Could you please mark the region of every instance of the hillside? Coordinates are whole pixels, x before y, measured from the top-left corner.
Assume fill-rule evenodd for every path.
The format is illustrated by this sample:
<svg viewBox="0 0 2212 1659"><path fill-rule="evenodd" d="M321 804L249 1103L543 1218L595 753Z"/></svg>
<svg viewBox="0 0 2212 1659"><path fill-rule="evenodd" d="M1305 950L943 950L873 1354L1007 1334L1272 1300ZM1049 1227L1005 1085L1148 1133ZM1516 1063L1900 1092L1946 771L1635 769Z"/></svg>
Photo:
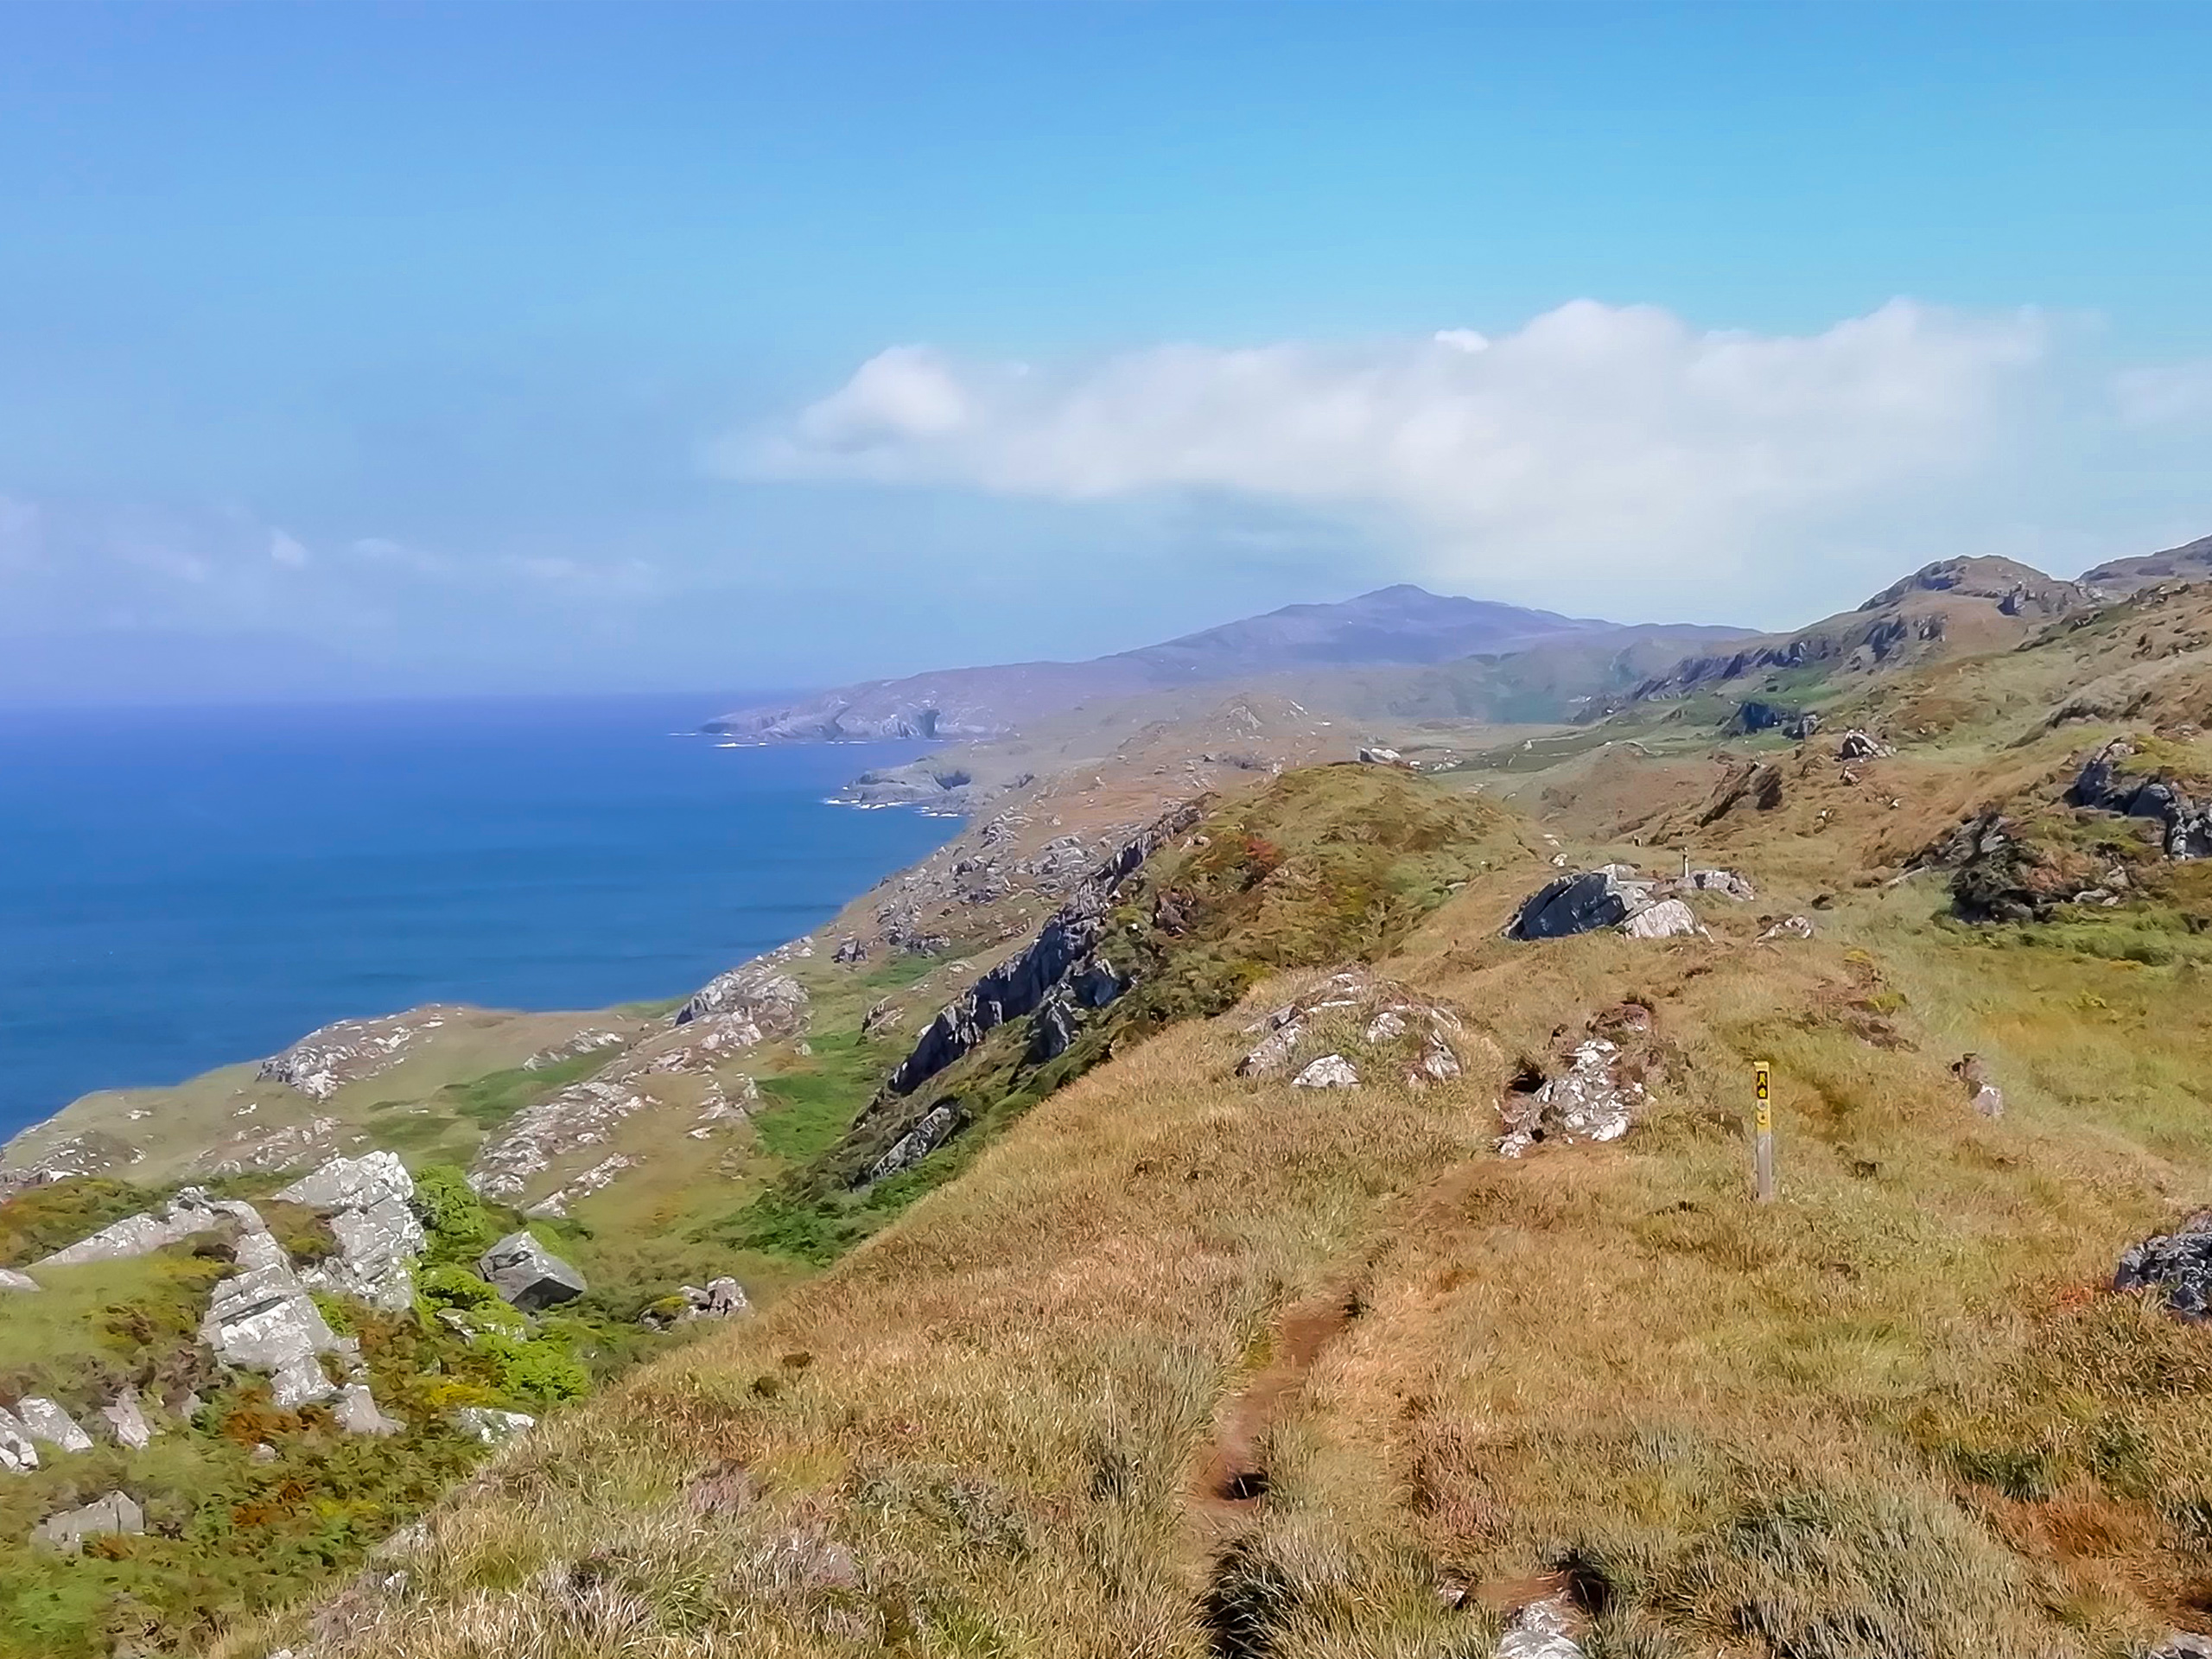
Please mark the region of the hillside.
<svg viewBox="0 0 2212 1659"><path fill-rule="evenodd" d="M1287 678L1351 666L1433 664L1475 655L1512 653L1551 642L1630 644L1643 630L1459 597L1437 595L1400 584L1332 605L1295 605L1136 650L1080 663L1034 663L950 670L833 690L796 702L734 711L709 722L706 729L748 742L864 741L887 738L988 740L1032 731L1040 720L1075 707L1208 683L1285 679L1282 690L1296 693ZM1712 637L1732 637L1730 629L1691 630Z"/></svg>
<svg viewBox="0 0 2212 1659"><path fill-rule="evenodd" d="M46 1371L0 1374L0 1402L43 1389L86 1421L128 1382L162 1418L154 1453L56 1451L0 1491L14 1528L118 1490L145 1503L146 1529L67 1555L0 1542L0 1654L93 1655L122 1640L222 1658L985 1652L1338 1659L1354 1653L2118 1659L2212 1624L2208 1328L2190 1319L2212 1276L2212 1131L2198 1105L2212 1038L2201 988L2212 940L2212 589L2158 588L2024 619L1988 594L2007 574L1936 568L1874 604L1988 606L1994 646L1808 677L1813 734L1730 731L1737 701L1699 691L1432 755L1433 772L1351 760L1377 732L1252 690L1053 751L940 851L810 937L668 1007L559 1017L431 1009L319 1041L169 1094L92 1098L9 1150L9 1167L105 1161L106 1175L33 1184L0 1208L1 1264L37 1276L41 1343L113 1306L169 1332L130 1362L92 1325ZM273 1412L257 1374L207 1363L173 1332L236 1265L220 1234L98 1271L35 1265L54 1247L306 1125L299 1162L392 1144L437 1193L466 1166L478 1196L422 1208L447 1310L499 1317L458 1240L525 1226L592 1280L576 1313L491 1335L330 1304L376 1341L363 1384L405 1433L361 1441L321 1405ZM1748 1192L1751 1062L1772 1064L1782 1188L1770 1206ZM226 1180L311 1265L318 1223L276 1204L276 1151ZM501 1450L453 1429L456 1381L470 1407L539 1417ZM709 1274L737 1281L751 1310L658 1328ZM316 1583L474 1470L336 1592ZM326 1531L296 1532L283 1491L317 1494Z"/></svg>
<svg viewBox="0 0 2212 1659"><path fill-rule="evenodd" d="M2212 576L2212 536L2150 555L2114 560L2085 571L2079 580L2084 585L2113 594L2127 593L2145 585L2167 582L2195 582Z"/></svg>
<svg viewBox="0 0 2212 1659"><path fill-rule="evenodd" d="M2191 590L2068 615L2014 649L1900 670L1856 689L1876 737L1862 756L1835 733L1727 742L1678 721L1517 772L1481 764L1433 779L1370 766L1294 772L1179 829L1091 936L1149 992L1058 1052L1043 1009L967 1039L974 1001L932 1025L847 1134L743 1224L832 1266L815 1281L542 1427L337 1599L219 1648L233 1659L289 1642L318 1656L954 1651L1313 1656L1375 1653L2133 1656L2206 1624L2212 1544L2196 1516L2212 1462L2197 1424L2212 1377L2212 1336L2185 1318L2212 1240L2177 1230L2212 1191L2212 1134L2197 1103L2212 1035L2200 992L2209 862L2169 856L2171 819L2127 817L2145 776L2201 801L2212 596ZM2128 880L2016 921L1974 919L1979 853L1955 854L1961 824L2034 825L2033 848L2088 848ZM1734 873L1667 897L1605 871L1586 880L1692 923L1523 943L1504 925L1560 869L1680 871L1685 852ZM1618 822L1530 821L1479 799L1604 755L1645 785L1611 791ZM934 1120L959 1173L883 1222L864 1178ZM1748 1192L1751 1062L1774 1067L1782 1192L1763 1206ZM2135 783L2080 797L2082 764L2127 731ZM2112 1289L2123 1257L2149 1291ZM2123 682L2129 714L2093 712Z"/></svg>

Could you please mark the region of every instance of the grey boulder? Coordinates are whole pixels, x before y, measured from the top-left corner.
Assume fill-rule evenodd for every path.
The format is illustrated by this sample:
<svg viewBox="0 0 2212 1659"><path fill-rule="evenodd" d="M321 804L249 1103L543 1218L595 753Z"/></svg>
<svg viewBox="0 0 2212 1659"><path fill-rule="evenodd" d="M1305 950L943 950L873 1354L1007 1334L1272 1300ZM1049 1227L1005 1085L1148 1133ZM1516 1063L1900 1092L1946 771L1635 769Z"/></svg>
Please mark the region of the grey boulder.
<svg viewBox="0 0 2212 1659"><path fill-rule="evenodd" d="M450 1421L457 1430L485 1444L496 1444L533 1427L537 1420L529 1414L487 1408L461 1408L452 1414Z"/></svg>
<svg viewBox="0 0 2212 1659"><path fill-rule="evenodd" d="M495 1243L479 1260L479 1272L509 1304L525 1312L535 1312L574 1300L588 1291L588 1281L575 1268L553 1254L527 1231L514 1232Z"/></svg>
<svg viewBox="0 0 2212 1659"><path fill-rule="evenodd" d="M1618 925L1649 905L1651 884L1624 878L1618 868L1565 874L1550 881L1527 899L1505 931L1507 938L1530 941L1566 938Z"/></svg>
<svg viewBox="0 0 2212 1659"><path fill-rule="evenodd" d="M0 1268L0 1291L35 1292L41 1287L27 1274L6 1268Z"/></svg>
<svg viewBox="0 0 2212 1659"><path fill-rule="evenodd" d="M135 1389L126 1388L111 1405L101 1408L100 1414L116 1443L128 1450L143 1450L149 1444L154 1432L144 1413L140 1397Z"/></svg>
<svg viewBox="0 0 2212 1659"><path fill-rule="evenodd" d="M127 1494L117 1490L88 1505L53 1515L33 1529L32 1541L68 1553L78 1553L87 1537L106 1535L136 1535L144 1532L143 1509Z"/></svg>
<svg viewBox="0 0 2212 1659"><path fill-rule="evenodd" d="M0 1471L13 1473L25 1473L40 1466L38 1453L23 1423L3 1408L0 1408Z"/></svg>
<svg viewBox="0 0 2212 1659"><path fill-rule="evenodd" d="M333 1416L340 1428L350 1433L382 1437L404 1433L405 1424L385 1414L375 1402L366 1383L356 1382L344 1386L332 1408Z"/></svg>

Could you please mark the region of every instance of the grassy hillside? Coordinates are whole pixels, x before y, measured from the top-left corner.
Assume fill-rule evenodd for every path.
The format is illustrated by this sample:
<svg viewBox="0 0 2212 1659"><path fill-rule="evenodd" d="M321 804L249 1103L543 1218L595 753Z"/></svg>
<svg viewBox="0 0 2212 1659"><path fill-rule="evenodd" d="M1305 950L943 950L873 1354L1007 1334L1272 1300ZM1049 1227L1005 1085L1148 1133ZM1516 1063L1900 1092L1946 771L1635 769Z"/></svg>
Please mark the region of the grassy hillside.
<svg viewBox="0 0 2212 1659"><path fill-rule="evenodd" d="M2212 1338L2107 1285L2117 1255L2212 1194L2212 1122L2202 1108L2212 1040L2197 953L2104 949L2117 931L2193 938L2178 888L2036 925L1982 928L1955 919L1948 871L1904 874L1945 830L1992 802L2039 802L2107 728L2049 716L2146 632L2138 614L2032 647L1857 685L1871 716L1950 701L1959 712L1886 760L1843 763L1827 738L1800 746L1632 725L1617 745L1599 834L1455 812L1453 791L1547 772L1459 772L1368 815L1378 842L1418 812L1446 815L1439 902L1393 927L1270 962L1147 1036L1134 1031L766 1318L665 1359L521 1446L315 1618L320 1656L645 1654L1488 1655L1509 1611L1562 1586L1580 1606L1591 1656L2120 1656L2212 1619L2212 1442L2201 1429ZM1254 1017L1360 954L1466 1021L1460 1077L1414 1088L1384 1069L1340 1091L1237 1074ZM1707 938L1509 944L1500 926L1554 863L1636 859L1662 873L1687 849L1744 870L1759 898L1694 897ZM1627 1005L1649 1026L1649 1111L1621 1141L1497 1155L1500 1105ZM1782 1198L1761 1207L1748 1191L1751 1064L1777 1077ZM2145 715L2185 713L2188 650L2167 655ZM2010 1104L1985 1118L1951 1066L1979 1053ZM298 1618L235 1637L227 1659L301 1639ZM1813 918L1814 938L1760 938L1785 914ZM1301 915L1332 912L1332 878L1307 885Z"/></svg>

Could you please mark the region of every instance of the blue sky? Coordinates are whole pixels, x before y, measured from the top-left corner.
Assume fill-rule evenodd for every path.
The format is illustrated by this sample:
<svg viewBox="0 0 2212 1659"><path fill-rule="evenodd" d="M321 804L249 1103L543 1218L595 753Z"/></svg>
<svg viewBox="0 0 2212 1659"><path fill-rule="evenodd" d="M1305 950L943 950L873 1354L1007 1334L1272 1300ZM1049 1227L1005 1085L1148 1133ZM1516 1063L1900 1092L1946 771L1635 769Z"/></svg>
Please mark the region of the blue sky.
<svg viewBox="0 0 2212 1659"><path fill-rule="evenodd" d="M2211 11L2201 6L1692 6L486 4L15 5L0 29L0 697L741 687L1116 648L1250 611L1402 580L1588 613L1783 624L1851 603L1910 565L1953 552L2007 552L2063 570L2212 531Z"/></svg>

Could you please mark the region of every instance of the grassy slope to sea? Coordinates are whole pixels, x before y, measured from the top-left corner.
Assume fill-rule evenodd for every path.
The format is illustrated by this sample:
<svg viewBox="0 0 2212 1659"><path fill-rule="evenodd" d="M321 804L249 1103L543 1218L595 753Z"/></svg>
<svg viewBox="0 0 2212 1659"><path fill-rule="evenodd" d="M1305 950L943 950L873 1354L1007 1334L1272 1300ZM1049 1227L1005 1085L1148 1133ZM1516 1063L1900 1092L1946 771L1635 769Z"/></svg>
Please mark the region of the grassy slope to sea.
<svg viewBox="0 0 2212 1659"><path fill-rule="evenodd" d="M1516 767L1521 747L1432 780L1344 766L1296 775L1199 830L1116 925L1179 925L1185 892L1217 895L1197 935L1138 941L1245 963L1175 1020L1118 1032L1057 1089L1039 1092L984 1053L967 1085L1033 1096L892 1216L832 1242L833 1265L761 1314L656 1362L512 1447L335 1599L241 1630L212 1652L461 1659L887 1653L1214 1656L1489 1655L1510 1609L1563 1587L1600 1656L2122 1656L2212 1620L2212 1438L2203 1432L2212 1340L2144 1297L2108 1292L2115 1257L2212 1192L2203 882L2059 798L2082 753L2121 731L2195 758L2212 648L2212 597L2150 594L1999 652L1797 686L1833 715L1812 741L1725 738L1693 703L1637 706L1554 767ZM1463 1022L1459 1076L1418 1087L1381 1067L1346 1090L1240 1074L1257 1014L1360 959ZM1662 874L1687 853L1743 871L1758 899L1694 894L1703 936L1511 943L1501 925L1558 862L1642 861ZM2124 855L2133 880L2120 904L2064 903L2033 923L1967 924L1926 850L1983 808L2001 809L2056 861L2080 837ZM1649 1029L1649 1109L1620 1141L1497 1155L1500 1104L1624 1009ZM1752 1061L1774 1067L1782 1192L1761 1206L1747 1180ZM1384 855L1382 890L1420 897L1382 928L1352 928L1376 868L1342 855L1366 834ZM1278 850L1216 889L1190 863L1239 835ZM1951 1066L1974 1052L2006 1092L2003 1117L1978 1115ZM1868 723L1901 752L1846 761L1834 734ZM1311 949L1271 956L1250 942L1309 926ZM817 1194L796 1161L784 1192Z"/></svg>

